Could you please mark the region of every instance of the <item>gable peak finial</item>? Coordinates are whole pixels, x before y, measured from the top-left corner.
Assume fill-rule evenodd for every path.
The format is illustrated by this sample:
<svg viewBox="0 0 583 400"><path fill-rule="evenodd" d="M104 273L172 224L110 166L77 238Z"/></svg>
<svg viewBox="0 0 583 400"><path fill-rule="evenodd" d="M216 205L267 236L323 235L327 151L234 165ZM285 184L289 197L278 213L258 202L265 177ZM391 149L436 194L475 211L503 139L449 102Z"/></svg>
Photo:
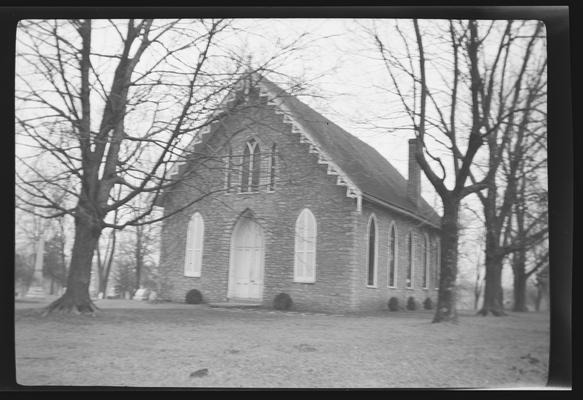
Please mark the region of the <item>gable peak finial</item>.
<svg viewBox="0 0 583 400"><path fill-rule="evenodd" d="M250 53L247 56L247 63L246 70L244 74L244 80L243 84L244 88L244 92L246 96L249 94L250 89L252 85L252 79L253 75L252 62L253 57Z"/></svg>

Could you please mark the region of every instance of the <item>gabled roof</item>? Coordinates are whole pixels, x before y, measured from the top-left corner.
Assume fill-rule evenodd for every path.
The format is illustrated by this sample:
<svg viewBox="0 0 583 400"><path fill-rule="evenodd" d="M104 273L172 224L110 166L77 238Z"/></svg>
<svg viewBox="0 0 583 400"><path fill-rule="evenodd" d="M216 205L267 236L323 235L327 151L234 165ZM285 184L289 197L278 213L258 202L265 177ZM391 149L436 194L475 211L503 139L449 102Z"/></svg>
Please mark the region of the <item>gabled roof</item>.
<svg viewBox="0 0 583 400"><path fill-rule="evenodd" d="M346 131L266 78L261 76L259 84L264 86L267 91L276 95L278 99L290 113L289 117L301 124L304 129L308 130L311 138L343 172L362 193L364 198L382 205L397 209L426 221L439 228L440 223L440 217L435 211L422 197L417 206L407 197L407 180L381 155L372 147Z"/></svg>

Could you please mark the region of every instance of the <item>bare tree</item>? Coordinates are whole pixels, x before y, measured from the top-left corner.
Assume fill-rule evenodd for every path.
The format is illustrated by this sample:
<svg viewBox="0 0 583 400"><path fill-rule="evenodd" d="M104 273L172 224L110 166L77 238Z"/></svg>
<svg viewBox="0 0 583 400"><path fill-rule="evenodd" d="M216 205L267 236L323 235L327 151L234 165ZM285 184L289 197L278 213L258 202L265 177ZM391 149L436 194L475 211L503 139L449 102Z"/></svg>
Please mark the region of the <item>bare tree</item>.
<svg viewBox="0 0 583 400"><path fill-rule="evenodd" d="M49 294L53 295L64 286L66 282L67 272L65 256L65 237L63 232L58 232L46 241L44 251L43 274L45 278L49 278L50 282L49 290Z"/></svg>
<svg viewBox="0 0 583 400"><path fill-rule="evenodd" d="M476 168L489 150L485 145L496 132L508 125L516 110L506 107L507 97L493 97L495 82L499 86L505 79L503 74L512 75L515 71L506 34L499 34L502 21L434 21L424 24L417 20L412 20L411 27L403 28L401 22L395 25L396 34L401 40L399 53L395 49L395 43L382 38L375 28L373 35L377 47L387 69L394 92L400 100L402 108L410 120L412 130L418 143L416 158L429 181L439 196L443 206L441 252L441 268L438 301L433 322L457 320L456 301L456 280L458 268L459 214L461 201L468 196L486 189L494 176L501 157L496 154L489 154L496 162L487 164L482 168ZM496 113L493 107L495 98L500 100Z"/></svg>
<svg viewBox="0 0 583 400"><path fill-rule="evenodd" d="M487 141L489 153L487 166L489 173L485 191L476 192L483 209L486 232L485 249L485 264L486 268L484 300L483 305L479 313L484 316L490 314L497 316L504 315L502 296L502 271L504 258L516 248L517 243L511 243L511 220L517 199L517 185L520 166L526 157L535 155L528 147L545 139L546 130L541 134L535 133L546 118L546 54L536 57L544 42L541 32L544 26L541 22L535 23L530 32L525 29L526 22L507 21L500 39L496 57L483 85L479 88L482 111L486 127L490 132ZM520 62L516 67L517 71L512 71L512 64L507 60L512 57L515 48L524 50L515 52ZM508 115L507 120L502 120L502 115ZM497 173L502 165L503 173ZM531 140L529 136L534 136L536 140ZM470 176L475 183L475 178Z"/></svg>
<svg viewBox="0 0 583 400"><path fill-rule="evenodd" d="M131 255L135 271L135 290L140 289L144 282L144 273L148 272L147 269L151 270L155 263L153 256L158 248L156 248L157 242L156 240L159 236L159 225L147 224L145 225L138 225L133 228L131 244L132 243L131 249L133 250Z"/></svg>
<svg viewBox="0 0 583 400"><path fill-rule="evenodd" d="M106 237L106 243L102 258L102 253L100 243L96 246L98 284L99 282L98 293L101 293L103 297L107 297L107 289L110 275L116 250L117 240L117 229L109 228L109 233ZM119 208L113 211L113 218L112 220L114 224L118 224ZM120 199L121 193L121 186L118 186L118 191L116 199ZM102 239L104 235L100 238Z"/></svg>
<svg viewBox="0 0 583 400"><path fill-rule="evenodd" d="M513 284L513 294L514 298L513 311L520 312L529 311L526 302L526 291L528 279L539 270L548 269L549 265L548 228L548 191L546 187L541 187L541 179L537 173L541 162L536 162L534 168L530 168L530 173L525 173L525 166L530 158L526 158L523 163L519 186L517 192L517 200L514 206L515 210L513 214L514 220L512 234L512 243L510 247L512 251L512 267L514 279Z"/></svg>
<svg viewBox="0 0 583 400"><path fill-rule="evenodd" d="M120 229L158 221L148 217L154 212L156 201L163 191L176 184L170 167L182 158L184 146L193 141L199 141L204 128L219 120L230 105L222 100L247 75L246 63L227 47L222 38L232 29L229 21L212 19L192 21L174 20L130 19L126 21L88 20L21 21L18 31L16 98L16 124L19 146L28 150L16 155L20 169L27 171L17 173L17 205L26 211L43 210L37 214L47 218L73 216L75 229L66 293L46 309L47 313L54 310L92 313L96 309L89 296L92 259L104 228ZM110 213L128 208L140 208L138 213L120 213L119 220L112 220ZM46 195L51 188L63 194L59 202ZM202 193L175 212L180 211L210 194ZM121 197L112 197L112 189L121 186ZM282 53L293 50L293 42L282 47ZM151 201L142 203L145 193Z"/></svg>

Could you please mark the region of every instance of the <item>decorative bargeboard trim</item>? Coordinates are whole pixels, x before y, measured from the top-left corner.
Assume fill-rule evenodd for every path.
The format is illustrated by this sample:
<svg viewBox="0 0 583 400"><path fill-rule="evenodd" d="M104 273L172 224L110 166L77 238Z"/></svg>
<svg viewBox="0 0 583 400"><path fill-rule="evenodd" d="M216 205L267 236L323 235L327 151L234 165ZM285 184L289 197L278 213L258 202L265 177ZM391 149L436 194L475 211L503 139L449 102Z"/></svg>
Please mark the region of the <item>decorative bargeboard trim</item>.
<svg viewBox="0 0 583 400"><path fill-rule="evenodd" d="M270 89L259 83L260 94L268 98L268 104L276 107L275 113L283 116L283 122L291 125L291 131L300 135L300 143L304 143L309 145L309 152L318 156L318 163L322 165L327 165L327 174L337 176L336 185L347 187L346 196L357 200L357 212L361 214L362 208L362 192L339 166L331 160L331 157L326 153L300 121L293 117L293 113L285 103L274 93Z"/></svg>

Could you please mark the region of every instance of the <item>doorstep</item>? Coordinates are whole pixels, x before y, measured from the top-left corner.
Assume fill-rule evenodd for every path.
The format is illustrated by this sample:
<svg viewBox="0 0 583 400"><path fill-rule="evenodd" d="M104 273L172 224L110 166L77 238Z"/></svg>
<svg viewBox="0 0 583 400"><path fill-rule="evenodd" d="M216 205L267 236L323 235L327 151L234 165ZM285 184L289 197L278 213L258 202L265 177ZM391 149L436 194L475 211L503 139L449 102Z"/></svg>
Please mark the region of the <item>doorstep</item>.
<svg viewBox="0 0 583 400"><path fill-rule="evenodd" d="M262 306L261 302L255 300L237 299L230 299L229 301L223 302L210 303L206 304L210 307L215 308L259 308Z"/></svg>

